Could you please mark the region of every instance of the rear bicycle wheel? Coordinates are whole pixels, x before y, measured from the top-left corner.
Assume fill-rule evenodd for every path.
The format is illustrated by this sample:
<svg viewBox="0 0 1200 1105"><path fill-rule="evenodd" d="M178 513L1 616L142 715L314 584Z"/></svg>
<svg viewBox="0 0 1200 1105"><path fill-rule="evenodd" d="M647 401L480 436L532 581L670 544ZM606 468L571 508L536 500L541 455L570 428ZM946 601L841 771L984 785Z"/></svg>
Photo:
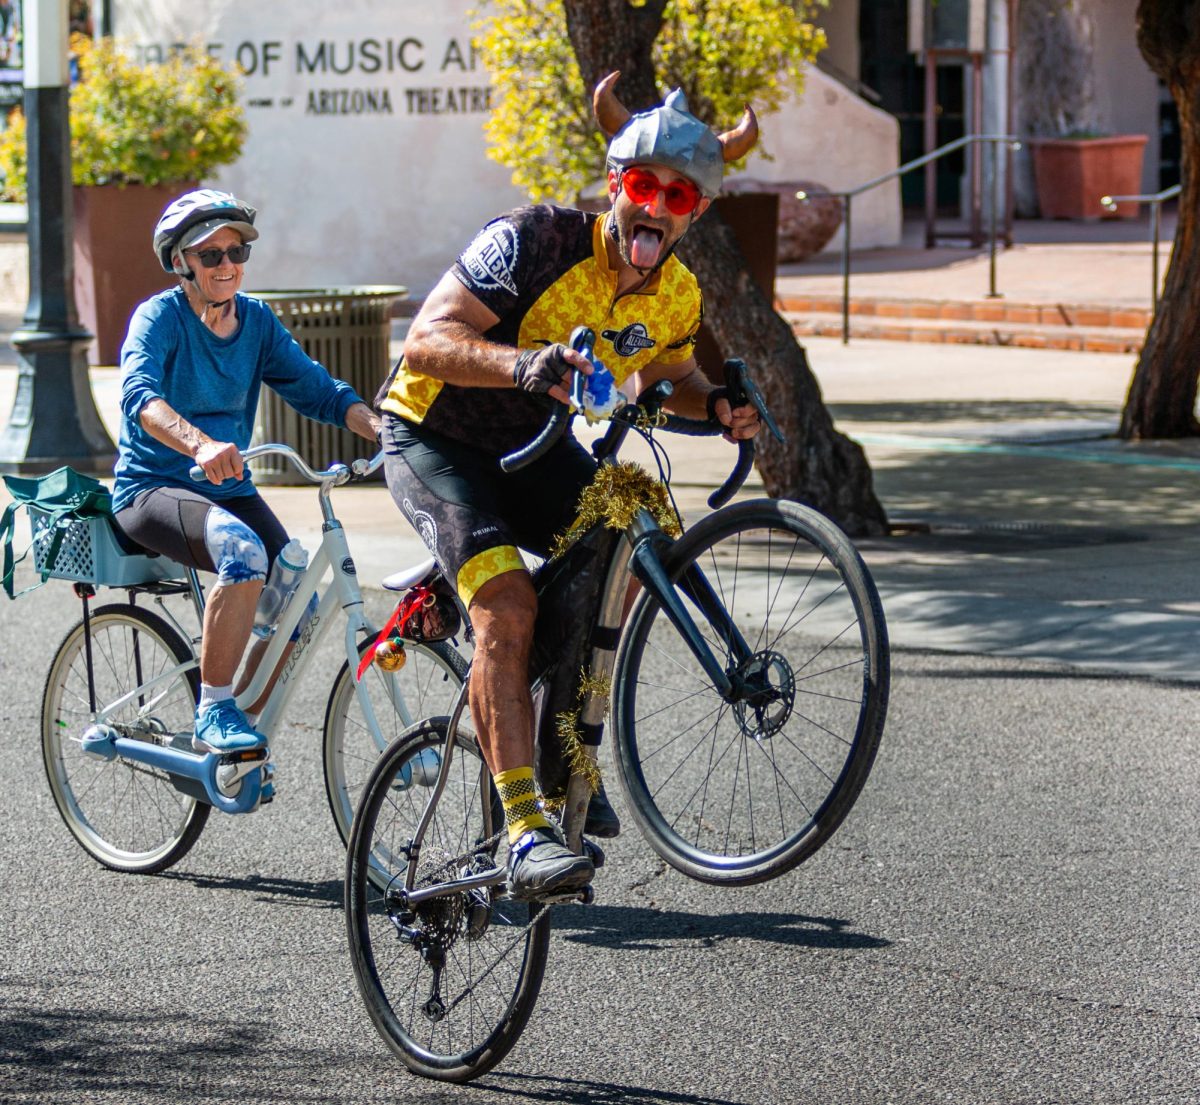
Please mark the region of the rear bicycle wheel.
<svg viewBox="0 0 1200 1105"><path fill-rule="evenodd" d="M549 912L540 906L497 896L502 887L449 894L404 910L392 887L403 887L411 839L441 765L449 719L442 717L422 721L389 747L373 768L355 817L348 849L345 906L348 938L357 984L372 1021L389 1048L416 1074L439 1080L465 1082L490 1069L509 1052L531 1015L543 978L549 943ZM458 733L450 773L422 842L416 888L497 867L506 861L507 839L502 808L474 739Z"/></svg>
<svg viewBox="0 0 1200 1105"><path fill-rule="evenodd" d="M721 666L740 689L730 702L719 692L655 600L644 592L634 607L619 648L614 675L614 734L618 772L640 829L655 851L683 874L711 883L750 884L780 875L807 859L829 838L852 807L870 772L883 731L889 688L889 655L883 610L868 571L850 541L824 515L792 501L755 500L718 510L686 533L665 558L665 568Z"/></svg>
<svg viewBox="0 0 1200 1105"><path fill-rule="evenodd" d="M107 868L132 873L154 873L170 867L189 851L206 823L211 807L177 790L167 772L120 758L106 761L84 754L80 741L84 731L91 723L86 638L82 621L67 633L51 664L44 687L41 719L43 760L52 795L63 820L85 850ZM98 608L89 616L95 702L102 707L194 657L191 648L162 617L133 605L118 604ZM183 740L189 750L199 686L198 672L192 667L129 702L106 719L122 736L166 745Z"/></svg>
<svg viewBox="0 0 1200 1105"><path fill-rule="evenodd" d="M467 671L467 662L447 641L425 644L405 642L406 664L398 671L388 672L372 663L362 677L383 741L379 745L367 724L356 693L355 672L344 662L335 680L327 704L323 732L323 759L326 796L338 831L344 844L349 841L354 811L368 777L383 750L410 726L426 718L450 713ZM373 639L360 645L360 656L374 645Z"/></svg>

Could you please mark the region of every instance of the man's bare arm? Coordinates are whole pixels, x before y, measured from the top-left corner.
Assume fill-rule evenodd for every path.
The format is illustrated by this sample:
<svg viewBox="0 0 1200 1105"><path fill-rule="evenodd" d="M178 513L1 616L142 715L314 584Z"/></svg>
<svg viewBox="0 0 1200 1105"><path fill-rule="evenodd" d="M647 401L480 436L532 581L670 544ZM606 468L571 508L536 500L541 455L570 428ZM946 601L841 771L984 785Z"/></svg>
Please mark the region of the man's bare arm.
<svg viewBox="0 0 1200 1105"><path fill-rule="evenodd" d="M512 388L517 386L515 373L521 350L487 340L483 334L499 321L498 317L460 283L452 273L446 273L427 298L414 320L405 341L404 353L405 365L412 371L459 386L489 388ZM590 364L582 354L567 349L563 355L565 360L585 372L590 372ZM568 400L567 390L556 386L547 393L563 402Z"/></svg>

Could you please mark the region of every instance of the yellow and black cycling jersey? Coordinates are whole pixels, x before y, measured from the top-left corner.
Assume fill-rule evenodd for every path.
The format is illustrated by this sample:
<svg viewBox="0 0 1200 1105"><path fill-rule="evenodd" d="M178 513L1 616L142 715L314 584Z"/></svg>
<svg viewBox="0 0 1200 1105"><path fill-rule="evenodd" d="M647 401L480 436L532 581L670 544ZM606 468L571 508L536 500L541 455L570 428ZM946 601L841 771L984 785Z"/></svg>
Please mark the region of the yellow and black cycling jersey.
<svg viewBox="0 0 1200 1105"><path fill-rule="evenodd" d="M619 384L651 364L674 365L691 358L702 315L701 293L694 277L673 254L640 291L616 297L616 273L609 264L604 238L610 216L547 205L520 208L488 223L462 254L451 271L499 320L484 336L489 340L525 349L568 341L574 327L585 324L597 334L595 352ZM537 436L554 401L518 390L460 387L409 370L402 358L395 370L380 409L497 456L512 451Z"/></svg>

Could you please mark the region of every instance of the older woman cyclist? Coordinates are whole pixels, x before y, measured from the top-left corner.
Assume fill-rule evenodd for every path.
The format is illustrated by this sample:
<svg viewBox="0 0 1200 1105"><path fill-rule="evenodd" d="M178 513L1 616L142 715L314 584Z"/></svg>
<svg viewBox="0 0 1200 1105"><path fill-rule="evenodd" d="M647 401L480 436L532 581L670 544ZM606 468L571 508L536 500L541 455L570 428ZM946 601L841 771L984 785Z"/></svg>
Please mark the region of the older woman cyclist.
<svg viewBox="0 0 1200 1105"><path fill-rule="evenodd" d="M165 270L180 277L178 286L146 300L134 312L122 350L122 417L113 506L117 525L140 545L217 576L206 603L200 659L201 687L193 743L197 750L229 752L261 747L267 742L234 701L234 679L251 633L257 603L272 564L288 539L284 528L255 488L239 453L250 444L261 387L267 383L300 413L323 422L342 425L374 443L380 421L349 385L336 379L304 353L265 303L238 293L253 240L257 239L254 208L226 192L200 189L173 201L153 229L153 248ZM188 475L193 464L201 466L209 482L197 485Z"/></svg>

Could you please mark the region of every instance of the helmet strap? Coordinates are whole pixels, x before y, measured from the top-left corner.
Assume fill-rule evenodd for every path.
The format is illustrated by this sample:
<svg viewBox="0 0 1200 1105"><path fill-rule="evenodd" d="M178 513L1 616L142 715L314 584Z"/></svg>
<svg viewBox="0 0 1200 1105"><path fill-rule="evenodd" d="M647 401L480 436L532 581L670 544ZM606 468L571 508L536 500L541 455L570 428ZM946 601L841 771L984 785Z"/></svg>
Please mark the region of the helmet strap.
<svg viewBox="0 0 1200 1105"><path fill-rule="evenodd" d="M213 300L206 297L201 290L193 270L189 268L187 275L184 279L191 285L202 304L201 317L212 308L226 308L232 301L232 297L224 300Z"/></svg>

